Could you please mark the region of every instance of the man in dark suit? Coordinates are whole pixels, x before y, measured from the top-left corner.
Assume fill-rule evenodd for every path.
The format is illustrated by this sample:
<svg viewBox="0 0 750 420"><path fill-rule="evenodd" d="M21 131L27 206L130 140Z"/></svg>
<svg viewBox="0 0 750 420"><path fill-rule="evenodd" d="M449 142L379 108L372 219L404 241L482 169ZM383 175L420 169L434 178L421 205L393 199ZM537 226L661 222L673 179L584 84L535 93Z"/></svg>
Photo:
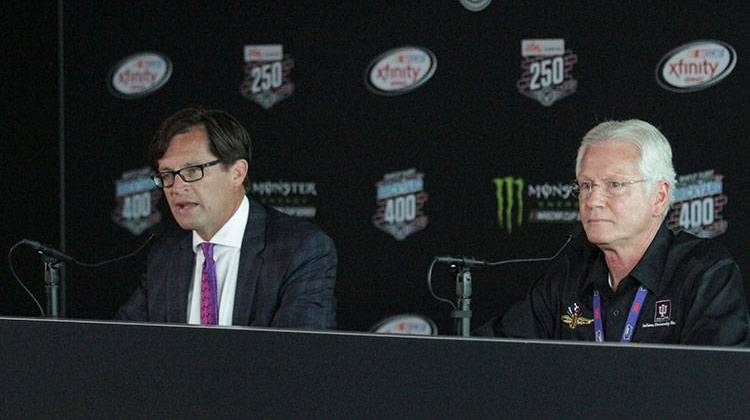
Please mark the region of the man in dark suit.
<svg viewBox="0 0 750 420"><path fill-rule="evenodd" d="M138 289L116 314L117 320L169 322L211 325L244 325L322 329L335 327L335 308L334 289L337 259L333 241L314 225L264 206L246 195L249 188L248 170L251 153L250 137L244 127L233 117L223 111L191 109L179 111L164 122L151 144L151 160L157 172L153 181L163 189L171 211L180 229L161 235L151 248L146 273Z"/></svg>

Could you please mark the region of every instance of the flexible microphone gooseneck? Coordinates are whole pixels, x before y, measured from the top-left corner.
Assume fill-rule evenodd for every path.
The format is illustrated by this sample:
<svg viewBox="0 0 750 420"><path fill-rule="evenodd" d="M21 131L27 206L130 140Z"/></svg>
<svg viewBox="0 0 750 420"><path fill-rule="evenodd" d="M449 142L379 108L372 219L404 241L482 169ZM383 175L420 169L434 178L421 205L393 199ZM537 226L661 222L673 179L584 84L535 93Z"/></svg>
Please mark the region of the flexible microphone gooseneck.
<svg viewBox="0 0 750 420"><path fill-rule="evenodd" d="M53 259L49 264L55 265L61 262L72 263L84 267L91 268L95 268L103 266L135 256L153 240L156 234L151 234L137 249L125 255L103 261L92 263L82 262L56 249L33 240L24 239L14 244L11 248L8 254L8 261L10 270L13 277L32 299L40 311L41 316L45 316L44 310L38 300L20 279L17 274L14 268L12 256L17 247L24 245L29 246L41 255Z"/></svg>
<svg viewBox="0 0 750 420"><path fill-rule="evenodd" d="M491 262L462 256L443 256L435 257L429 267L427 278L427 283L428 289L432 297L437 300L449 304L456 311L456 306L451 300L437 296L433 291L431 278L434 266L438 263L444 263L459 267L493 267L515 263L540 262L555 260L578 234L582 230L578 224L568 235L567 239L562 246L558 249L556 253L550 257L538 258L531 258L511 259Z"/></svg>

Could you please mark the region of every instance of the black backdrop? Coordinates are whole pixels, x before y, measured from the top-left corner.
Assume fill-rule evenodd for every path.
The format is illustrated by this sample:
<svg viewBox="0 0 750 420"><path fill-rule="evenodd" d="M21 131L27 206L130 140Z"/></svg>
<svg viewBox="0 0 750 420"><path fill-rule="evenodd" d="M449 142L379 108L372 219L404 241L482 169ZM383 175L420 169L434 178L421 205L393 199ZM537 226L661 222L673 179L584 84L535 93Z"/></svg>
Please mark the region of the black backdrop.
<svg viewBox="0 0 750 420"><path fill-rule="evenodd" d="M49 2L33 6L12 6L11 43L7 61L21 72L45 71L46 76L25 74L21 105L30 115L14 116L13 96L6 97L11 145L4 174L13 184L8 194L2 251L23 236L59 244L81 260L95 261L130 252L146 239L148 231L137 234L112 221L118 205L114 187L126 172L145 167L147 144L161 121L176 110L195 104L229 111L248 127L255 142L250 177L258 185L281 185L285 182L314 183L316 195L256 194L271 205L315 207L314 221L335 239L339 255L337 290L339 328L363 330L385 316L406 312L424 313L437 321L442 332L450 332L449 307L430 298L425 283L428 265L435 255L469 255L489 259L549 256L565 241L572 222L543 223L533 215L574 212L571 201L560 189L542 200L541 185L558 186L572 179L578 140L593 125L607 119L642 118L659 127L673 145L678 176L714 170L724 190L708 198L728 201L712 211L728 225L718 238L731 249L746 274L750 265L745 248L749 226L742 215L750 206L745 196L750 190L743 162L748 158L745 103L747 15L740 6L683 6L667 3L642 5L547 2L531 5L493 1L484 10L472 12L455 0L400 2L275 2L271 1L163 2L64 2L62 9L64 120L64 224L58 229L57 97L54 70L59 5ZM133 290L145 262L142 255L127 262L96 270L69 267L67 274L67 312L70 317L108 319ZM662 87L655 76L657 63L674 48L702 39L724 41L738 53L736 69L715 85L695 92L673 92ZM563 39L568 56L576 55L565 77L578 82L574 92L548 106L519 93L523 39ZM373 224L377 209L376 186L388 174L411 169L422 175L421 214L427 217L426 227L400 240ZM391 96L377 94L365 84L367 68L382 52L411 45L432 51L438 65L433 76L411 92ZM239 93L245 76L244 46L278 44L294 63L286 78L295 88L290 96L267 109ZM474 325L504 311L547 266L539 264L474 271ZM124 98L114 95L108 83L111 71L126 57L146 51L158 51L173 63L172 75L160 89L141 98ZM33 307L4 270L2 312L10 315L33 314ZM32 289L43 298L38 260L26 249L14 258ZM454 276L443 266L433 273L436 293L453 299ZM524 181L520 191L500 189L494 180L506 177ZM162 204L156 207L167 222L170 217Z"/></svg>

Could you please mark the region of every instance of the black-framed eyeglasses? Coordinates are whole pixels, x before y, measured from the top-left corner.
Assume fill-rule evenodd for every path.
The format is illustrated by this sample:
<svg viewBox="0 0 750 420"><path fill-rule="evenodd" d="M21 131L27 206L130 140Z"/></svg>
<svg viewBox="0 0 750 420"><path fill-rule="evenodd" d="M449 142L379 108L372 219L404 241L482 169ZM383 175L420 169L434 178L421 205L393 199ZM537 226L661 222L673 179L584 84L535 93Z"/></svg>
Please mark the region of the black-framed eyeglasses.
<svg viewBox="0 0 750 420"><path fill-rule="evenodd" d="M198 165L187 166L175 171L164 171L152 176L152 179L156 186L160 188L169 188L175 183L175 176L179 176L183 181L188 183L197 181L204 178L204 169L222 162L222 160L220 159Z"/></svg>

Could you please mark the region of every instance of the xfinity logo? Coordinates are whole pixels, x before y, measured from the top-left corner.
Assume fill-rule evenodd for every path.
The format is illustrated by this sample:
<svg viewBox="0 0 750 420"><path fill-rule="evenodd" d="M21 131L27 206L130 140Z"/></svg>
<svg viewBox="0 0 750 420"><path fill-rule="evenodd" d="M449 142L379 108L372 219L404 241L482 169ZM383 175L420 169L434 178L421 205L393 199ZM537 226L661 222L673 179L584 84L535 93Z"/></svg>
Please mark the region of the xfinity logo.
<svg viewBox="0 0 750 420"><path fill-rule="evenodd" d="M430 79L436 70L437 62L435 55L427 49L419 47L402 47L387 51L375 58L368 67L365 78L367 86L373 93L389 96L399 95L412 91Z"/></svg>
<svg viewBox="0 0 750 420"><path fill-rule="evenodd" d="M735 66L737 58L736 52L730 45L720 41L704 40L683 45L671 51L662 58L656 68L656 78L659 85L668 90L676 92L692 92L704 89L717 83L730 74Z"/></svg>

